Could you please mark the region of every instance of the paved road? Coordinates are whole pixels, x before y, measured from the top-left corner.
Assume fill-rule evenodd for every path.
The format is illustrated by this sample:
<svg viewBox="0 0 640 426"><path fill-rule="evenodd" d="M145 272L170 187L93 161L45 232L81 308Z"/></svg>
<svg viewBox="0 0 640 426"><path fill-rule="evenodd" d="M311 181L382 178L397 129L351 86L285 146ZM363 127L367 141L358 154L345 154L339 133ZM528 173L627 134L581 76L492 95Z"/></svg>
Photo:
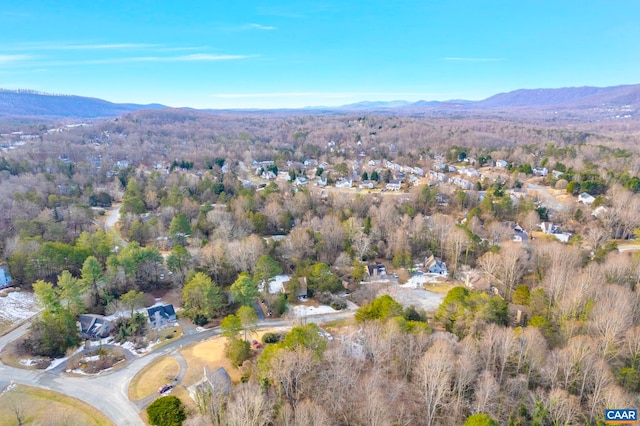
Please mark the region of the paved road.
<svg viewBox="0 0 640 426"><path fill-rule="evenodd" d="M120 216L120 212L121 206L119 206L115 208L110 210L107 214L104 225L105 231L109 231L111 229L116 225L119 220Z"/></svg>
<svg viewBox="0 0 640 426"><path fill-rule="evenodd" d="M0 391L13 382L26 385L39 387L58 392L81 400L97 408L119 426L144 425L139 415L141 407L128 399L128 387L132 378L141 370L156 359L166 355L175 356L181 366L179 380L181 381L186 370L183 357L177 352L183 347L221 334L219 327L183 336L148 354L132 360L119 369L95 376L81 377L71 377L62 375L56 371L27 370L8 366L0 363ZM348 318L354 315L354 310L335 313L305 317L305 322L323 323ZM26 323L0 338L0 353L8 343L19 338L28 331L29 323ZM295 323L294 319L265 320L258 323L258 328L289 327Z"/></svg>

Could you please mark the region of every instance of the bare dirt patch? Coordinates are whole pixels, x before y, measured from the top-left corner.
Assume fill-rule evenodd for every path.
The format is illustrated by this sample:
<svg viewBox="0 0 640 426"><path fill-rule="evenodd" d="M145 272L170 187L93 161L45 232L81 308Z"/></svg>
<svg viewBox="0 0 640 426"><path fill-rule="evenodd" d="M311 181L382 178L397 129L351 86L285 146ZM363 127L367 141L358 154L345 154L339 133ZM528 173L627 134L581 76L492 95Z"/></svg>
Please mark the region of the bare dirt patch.
<svg viewBox="0 0 640 426"><path fill-rule="evenodd" d="M54 392L34 387L19 385L14 385L0 395L0 418L3 425L11 426L19 424L16 417L16 409L22 414L22 424L72 424L105 426L113 424L105 415L88 404L73 398Z"/></svg>
<svg viewBox="0 0 640 426"><path fill-rule="evenodd" d="M156 393L159 387L173 380L179 374L179 363L172 357L162 357L157 360L140 371L133 379L129 387L129 400L136 401Z"/></svg>

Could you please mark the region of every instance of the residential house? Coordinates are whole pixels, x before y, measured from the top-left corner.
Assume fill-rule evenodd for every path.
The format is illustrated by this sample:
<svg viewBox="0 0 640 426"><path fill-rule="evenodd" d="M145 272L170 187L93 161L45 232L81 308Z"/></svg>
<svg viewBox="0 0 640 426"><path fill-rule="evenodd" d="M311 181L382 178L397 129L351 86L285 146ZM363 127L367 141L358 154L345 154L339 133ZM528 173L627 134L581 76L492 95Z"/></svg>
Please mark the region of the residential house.
<svg viewBox="0 0 640 426"><path fill-rule="evenodd" d="M507 167L507 162L504 160L495 160L497 161L495 163L496 167L503 168Z"/></svg>
<svg viewBox="0 0 640 426"><path fill-rule="evenodd" d="M446 175L443 173L434 171L430 171L430 180L442 183L444 183L446 179Z"/></svg>
<svg viewBox="0 0 640 426"><path fill-rule="evenodd" d="M12 281L12 277L9 274L8 268L4 265L0 265L0 289L5 288L11 286Z"/></svg>
<svg viewBox="0 0 640 426"><path fill-rule="evenodd" d="M300 300L305 300L308 296L308 285L306 277L300 277L297 279L298 285L295 296L297 298ZM281 288L282 293L289 294L294 290L293 288L292 281L284 282Z"/></svg>
<svg viewBox="0 0 640 426"><path fill-rule="evenodd" d="M402 181L400 180L391 180L390 182L386 184L386 189L392 191L398 191L401 189Z"/></svg>
<svg viewBox="0 0 640 426"><path fill-rule="evenodd" d="M470 190L474 188L474 184L471 181L457 177L453 177L449 179L449 183L450 183L461 188L462 189L466 190Z"/></svg>
<svg viewBox="0 0 640 426"><path fill-rule="evenodd" d="M595 201L595 197L585 192L582 193L578 195L578 202L581 202L586 205L590 205Z"/></svg>
<svg viewBox="0 0 640 426"><path fill-rule="evenodd" d="M262 179L271 180L273 180L277 178L277 176L273 171L269 170L265 170L261 175Z"/></svg>
<svg viewBox="0 0 640 426"><path fill-rule="evenodd" d="M360 182L359 187L362 189L373 189L375 186L373 181L369 180L364 180Z"/></svg>
<svg viewBox="0 0 640 426"><path fill-rule="evenodd" d="M380 262L376 262L375 264L371 264L367 266L367 271L370 277L371 276L382 276L387 274L386 269L386 267Z"/></svg>
<svg viewBox="0 0 640 426"><path fill-rule="evenodd" d="M554 225L549 222L544 222L539 225L541 229L545 234L552 235L557 239L562 242L568 242L572 235L571 233L561 231L558 225Z"/></svg>
<svg viewBox="0 0 640 426"><path fill-rule="evenodd" d="M447 194L441 193L437 193L435 197L436 205L440 206L445 207L449 205L449 197Z"/></svg>
<svg viewBox="0 0 640 426"><path fill-rule="evenodd" d="M436 274L445 275L447 274L446 264L439 259L432 255L425 259L425 268L427 272Z"/></svg>
<svg viewBox="0 0 640 426"><path fill-rule="evenodd" d="M81 337L85 339L99 339L108 337L113 329L112 323L104 317L100 315L87 314L79 315L78 321Z"/></svg>
<svg viewBox="0 0 640 426"><path fill-rule="evenodd" d="M280 170L276 178L279 181L290 181L291 179L291 177L288 171L282 170Z"/></svg>
<svg viewBox="0 0 640 426"><path fill-rule="evenodd" d="M533 169L533 173L537 176L543 176L543 177L548 175L548 169L543 167L536 167L534 168Z"/></svg>
<svg viewBox="0 0 640 426"><path fill-rule="evenodd" d="M327 178L325 177L321 177L317 179L316 179L314 183L315 186L325 187L327 184Z"/></svg>
<svg viewBox="0 0 640 426"><path fill-rule="evenodd" d="M308 180L306 177L298 176L297 178L296 176L295 183L297 185L306 185L308 184Z"/></svg>
<svg viewBox="0 0 640 426"><path fill-rule="evenodd" d="M342 179L338 181L335 183L336 188L352 188L352 180L350 179Z"/></svg>
<svg viewBox="0 0 640 426"><path fill-rule="evenodd" d="M480 176L479 172L474 168L465 168L464 175L465 173L468 177L477 178Z"/></svg>
<svg viewBox="0 0 640 426"><path fill-rule="evenodd" d="M222 366L211 372L208 366L204 366L203 371L203 378L196 384L188 387L188 390L191 397L197 403L202 401L203 396L208 399L208 397L214 396L229 395L232 390L232 381L227 371Z"/></svg>
<svg viewBox="0 0 640 426"><path fill-rule="evenodd" d="M155 329L162 328L175 323L177 317L176 316L175 310L172 304L164 305L151 307L146 310L148 314L151 327Z"/></svg>

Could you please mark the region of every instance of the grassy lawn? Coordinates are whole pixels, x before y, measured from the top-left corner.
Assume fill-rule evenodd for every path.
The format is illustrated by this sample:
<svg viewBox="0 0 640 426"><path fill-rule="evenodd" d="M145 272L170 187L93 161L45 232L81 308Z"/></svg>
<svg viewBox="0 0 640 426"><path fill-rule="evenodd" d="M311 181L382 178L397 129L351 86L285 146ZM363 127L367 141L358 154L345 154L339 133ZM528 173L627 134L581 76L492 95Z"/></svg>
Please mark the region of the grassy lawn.
<svg viewBox="0 0 640 426"><path fill-rule="evenodd" d="M0 336L5 334L13 330L16 326L14 322L4 319L0 319Z"/></svg>
<svg viewBox="0 0 640 426"><path fill-rule="evenodd" d="M424 285L424 289L438 294L447 294L449 290L450 290L455 287L455 285L450 283L440 282L436 282L438 283L425 283Z"/></svg>
<svg viewBox="0 0 640 426"><path fill-rule="evenodd" d="M160 331L153 331L148 335L149 341L155 341L159 339L161 341L152 347L153 352L154 351L161 348L165 345L177 338L183 335L182 328L178 326L176 327L171 327L159 330Z"/></svg>
<svg viewBox="0 0 640 426"><path fill-rule="evenodd" d="M18 425L16 410L22 413L22 424L75 424L104 426L113 424L106 416L91 406L79 400L54 392L34 387L18 385L0 395L0 415L1 423L6 426Z"/></svg>
<svg viewBox="0 0 640 426"><path fill-rule="evenodd" d="M321 326L323 328L330 328L337 329L354 325L356 322L355 318L351 317L353 318L348 318L322 323Z"/></svg>
<svg viewBox="0 0 640 426"><path fill-rule="evenodd" d="M181 353L187 362L188 367L182 385L189 386L197 382L202 378L204 366L208 366L210 370L214 370L220 367L224 367L229 374L233 382L239 382L241 377L241 373L239 369L231 365L224 353L224 348L226 339L220 336L218 336L190 346L182 350Z"/></svg>
<svg viewBox="0 0 640 426"><path fill-rule="evenodd" d="M158 388L170 381L178 374L179 370L178 362L172 357L165 356L148 365L137 374L132 380L129 387L128 396L131 401L136 401L152 394L156 393Z"/></svg>

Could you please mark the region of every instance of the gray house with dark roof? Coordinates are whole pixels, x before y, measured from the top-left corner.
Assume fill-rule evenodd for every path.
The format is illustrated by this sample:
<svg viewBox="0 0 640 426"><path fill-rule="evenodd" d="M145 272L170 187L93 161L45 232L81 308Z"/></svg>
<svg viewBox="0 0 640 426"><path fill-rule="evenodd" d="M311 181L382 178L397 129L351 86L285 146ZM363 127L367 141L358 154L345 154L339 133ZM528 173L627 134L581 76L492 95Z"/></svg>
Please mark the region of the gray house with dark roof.
<svg viewBox="0 0 640 426"><path fill-rule="evenodd" d="M157 329L158 328L162 328L174 324L177 318L176 315L175 310L172 304L167 305L157 306L147 308L147 312L149 317L149 321L151 325L151 328Z"/></svg>
<svg viewBox="0 0 640 426"><path fill-rule="evenodd" d="M78 321L81 333L81 337L85 339L95 339L108 337L112 330L112 323L100 315L86 314L79 315Z"/></svg>

